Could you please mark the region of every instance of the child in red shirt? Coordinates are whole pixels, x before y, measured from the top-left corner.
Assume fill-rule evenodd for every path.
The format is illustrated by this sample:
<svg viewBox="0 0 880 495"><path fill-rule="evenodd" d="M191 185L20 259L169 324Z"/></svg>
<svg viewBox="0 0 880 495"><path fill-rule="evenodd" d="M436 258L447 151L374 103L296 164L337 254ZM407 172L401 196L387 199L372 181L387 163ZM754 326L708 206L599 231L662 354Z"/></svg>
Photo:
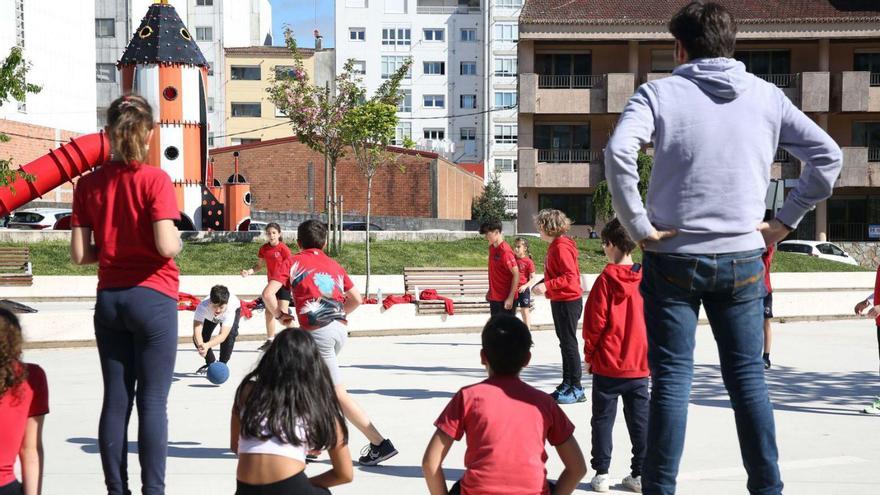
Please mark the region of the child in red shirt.
<svg viewBox="0 0 880 495"><path fill-rule="evenodd" d="M582 367L577 336L578 323L583 309L577 246L573 240L565 235L570 230L571 222L562 211L551 209L540 210L535 220L542 239L550 243L545 260L544 281L534 287L533 291L539 295L546 293L546 297L551 300L551 310L557 336L559 340L563 367L563 381L551 394L561 405L587 401L581 382Z"/></svg>
<svg viewBox="0 0 880 495"><path fill-rule="evenodd" d="M522 322L512 315L501 314L490 319L482 331L481 361L490 377L477 384L462 388L451 400L435 423L437 428L425 451L422 466L430 495L460 494L465 495L566 495L572 493L586 472L585 461L573 433L574 426L551 397L521 381L519 374L531 358L532 335ZM453 442L466 435L465 474L448 492L442 464ZM554 487L547 481L545 441L555 447L565 467Z"/></svg>
<svg viewBox="0 0 880 495"><path fill-rule="evenodd" d="M878 346L878 351L880 351L880 303L877 302L880 297L880 267L878 267L876 274L874 291L865 299L857 304L854 309L856 315L869 317L875 320ZM873 415L880 415L880 395L874 397L873 403L862 410L863 413Z"/></svg>
<svg viewBox="0 0 880 495"><path fill-rule="evenodd" d="M530 327L531 289L535 278L535 266L530 253L528 241L522 237L515 238L514 251L519 272L518 290L518 294L515 306L520 308L523 321L529 329Z"/></svg>
<svg viewBox="0 0 880 495"><path fill-rule="evenodd" d="M630 474L622 480L622 485L632 491L641 492L641 470L646 452L648 413L649 407L647 344L643 303L638 289L642 278L641 265L633 263L631 255L636 246L617 219L612 219L601 232L603 250L610 262L597 279L589 293L584 311L583 336L586 367L593 374L592 401L592 440L591 465L597 472L591 482L594 491L605 492L610 489L609 471L612 448L612 431L617 410L618 396L623 398L625 419L633 448Z"/></svg>
<svg viewBox="0 0 880 495"><path fill-rule="evenodd" d="M38 365L21 362L22 333L17 317L5 308L0 308L0 391L0 464L0 493L39 493L42 481L42 426L44 417L48 412L48 390L45 372ZM21 485L15 478L14 469L16 458L20 459L22 479Z"/></svg>
<svg viewBox="0 0 880 495"><path fill-rule="evenodd" d="M494 316L499 313L515 314L515 306L518 284L520 277L515 255L513 251L503 238L501 221L492 220L482 224L479 231L485 238L489 244L488 275L489 288L486 298L490 305L490 315Z"/></svg>
<svg viewBox="0 0 880 495"><path fill-rule="evenodd" d="M241 276L246 277L255 273L265 266L267 271L267 285L265 290L272 291L278 302L280 311L286 315L292 299L291 293L286 286L289 273L289 265L293 255L283 240L281 234L281 228L278 223L272 222L266 225L265 231L268 241L258 250L258 261L252 268L241 271ZM265 313L267 340L258 350L265 350L270 345L275 335L275 319L271 313L267 311Z"/></svg>

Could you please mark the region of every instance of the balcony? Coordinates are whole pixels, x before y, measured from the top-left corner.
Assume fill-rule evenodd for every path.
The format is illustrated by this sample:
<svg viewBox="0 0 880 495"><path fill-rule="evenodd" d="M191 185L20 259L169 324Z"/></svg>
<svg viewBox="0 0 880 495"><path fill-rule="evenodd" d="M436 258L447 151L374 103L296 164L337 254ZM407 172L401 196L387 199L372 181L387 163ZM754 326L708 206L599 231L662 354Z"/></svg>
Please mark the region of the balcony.
<svg viewBox="0 0 880 495"><path fill-rule="evenodd" d="M771 178L776 179L797 179L800 175L801 165L799 161L783 149L779 148L775 153L773 162L771 165Z"/></svg>
<svg viewBox="0 0 880 495"><path fill-rule="evenodd" d="M834 76L834 87L835 109L844 112L880 112L880 73L873 73L866 71L845 71Z"/></svg>
<svg viewBox="0 0 880 495"><path fill-rule="evenodd" d="M465 0L461 1L439 0L419 0L416 9L417 14L439 15L460 14L479 14L481 9L479 0Z"/></svg>
<svg viewBox="0 0 880 495"><path fill-rule="evenodd" d="M603 171L600 154L589 150L540 150L532 148L520 148L518 156L519 175L519 187L536 188L586 188L595 187L603 178Z"/></svg>
<svg viewBox="0 0 880 495"><path fill-rule="evenodd" d="M545 114L583 114L620 113L635 90L635 78L633 74L627 73L596 75L543 75L529 73L520 75L520 108L522 113Z"/></svg>
<svg viewBox="0 0 880 495"><path fill-rule="evenodd" d="M754 74L758 77L780 88L787 97L804 112L829 112L829 103L830 75L826 72L804 72L795 74Z"/></svg>
<svg viewBox="0 0 880 495"><path fill-rule="evenodd" d="M880 186L880 148L875 147L871 148L865 147L843 147L843 166L835 187L876 187Z"/></svg>

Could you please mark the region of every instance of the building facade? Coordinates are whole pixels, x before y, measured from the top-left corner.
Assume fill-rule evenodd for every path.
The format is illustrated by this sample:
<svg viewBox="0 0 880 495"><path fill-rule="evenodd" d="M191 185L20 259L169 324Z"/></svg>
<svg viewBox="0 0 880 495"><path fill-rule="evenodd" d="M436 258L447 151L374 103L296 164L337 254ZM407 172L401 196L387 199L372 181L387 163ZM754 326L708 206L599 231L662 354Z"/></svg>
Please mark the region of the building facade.
<svg viewBox="0 0 880 495"><path fill-rule="evenodd" d="M294 60L287 47L273 46L257 46L253 47L227 48L225 56L226 67L224 71L227 107L225 111L225 127L228 137L227 142L231 145L245 144L253 142L291 136L292 133L288 118L278 111L268 97L267 91L277 74L293 70ZM333 83L334 57L334 49L317 50L300 48L304 70L308 79L318 86Z"/></svg>
<svg viewBox="0 0 880 495"><path fill-rule="evenodd" d="M209 64L208 91L208 115L209 137L218 147L226 144L225 115L226 106L224 69L225 65L225 47L242 47L272 44L272 12L269 0L166 0L176 8L182 20L194 37L199 47ZM96 67L97 95L97 111L99 124L103 125L107 108L112 101L121 95L121 80L115 66L134 31L139 25L149 6L155 0L94 0L94 14L97 63Z"/></svg>
<svg viewBox="0 0 880 495"><path fill-rule="evenodd" d="M519 231L534 232L532 218L542 207L565 210L575 223L573 234L584 235L598 222L592 206L592 194L604 177L603 150L627 101L639 84L670 75L674 68L672 38L665 25L681 5L680 1L654 2L650 12L636 2L621 0L527 0L521 15L518 51L519 71L519 147L518 151ZM875 8L857 0L806 0L799 2L721 0L738 20L737 59L743 61L750 72L777 85L797 106L826 130L844 150L844 166L832 197L807 216L795 235L803 239L872 240L880 237L880 3ZM801 163L780 148L772 168L772 177L783 180L788 193L801 173Z"/></svg>

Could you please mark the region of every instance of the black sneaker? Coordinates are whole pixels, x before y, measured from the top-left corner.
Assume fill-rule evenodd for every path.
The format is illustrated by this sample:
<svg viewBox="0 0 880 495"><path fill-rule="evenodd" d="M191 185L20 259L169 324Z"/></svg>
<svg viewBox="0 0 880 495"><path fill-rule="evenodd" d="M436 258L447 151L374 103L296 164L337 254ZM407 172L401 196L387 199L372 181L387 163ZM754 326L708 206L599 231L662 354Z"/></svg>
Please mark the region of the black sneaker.
<svg viewBox="0 0 880 495"><path fill-rule="evenodd" d="M265 351L271 346L272 342L272 340L266 340L258 349L258 351Z"/></svg>
<svg viewBox="0 0 880 495"><path fill-rule="evenodd" d="M384 439L379 446L371 444L364 447L361 452L361 456L358 461L360 465L367 466L374 466L398 454L398 452L393 445L388 439Z"/></svg>
<svg viewBox="0 0 880 495"><path fill-rule="evenodd" d="M195 374L199 375L203 375L206 374L208 369L209 365L205 364L196 370Z"/></svg>

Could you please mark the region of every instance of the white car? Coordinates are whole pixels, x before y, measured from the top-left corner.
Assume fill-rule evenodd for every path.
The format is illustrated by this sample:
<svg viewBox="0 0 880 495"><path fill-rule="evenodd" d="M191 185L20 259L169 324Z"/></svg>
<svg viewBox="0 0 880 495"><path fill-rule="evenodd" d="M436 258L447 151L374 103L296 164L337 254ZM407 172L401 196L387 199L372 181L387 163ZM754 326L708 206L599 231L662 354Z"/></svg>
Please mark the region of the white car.
<svg viewBox="0 0 880 495"><path fill-rule="evenodd" d="M828 260L856 266L860 264L846 252L838 246L830 242L797 240L791 240L780 243L777 247L777 251L799 254L803 254Z"/></svg>
<svg viewBox="0 0 880 495"><path fill-rule="evenodd" d="M8 224L8 229L33 230L51 230L55 228L63 229L63 227L56 227L56 224L61 220L71 215L71 209L43 208L36 208L32 209L21 210L14 213ZM71 228L67 225L66 229Z"/></svg>

